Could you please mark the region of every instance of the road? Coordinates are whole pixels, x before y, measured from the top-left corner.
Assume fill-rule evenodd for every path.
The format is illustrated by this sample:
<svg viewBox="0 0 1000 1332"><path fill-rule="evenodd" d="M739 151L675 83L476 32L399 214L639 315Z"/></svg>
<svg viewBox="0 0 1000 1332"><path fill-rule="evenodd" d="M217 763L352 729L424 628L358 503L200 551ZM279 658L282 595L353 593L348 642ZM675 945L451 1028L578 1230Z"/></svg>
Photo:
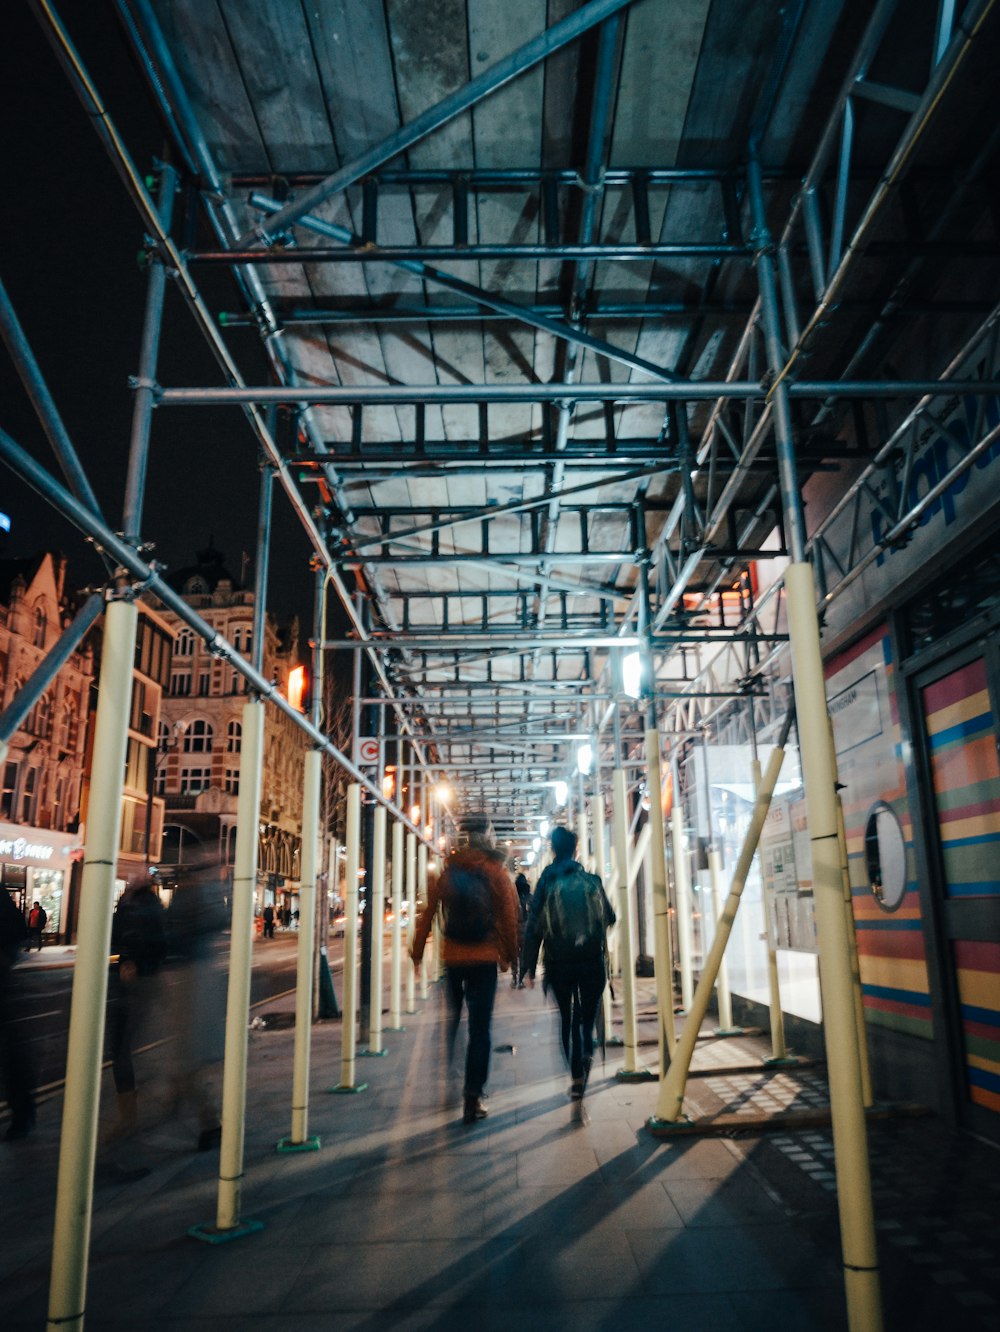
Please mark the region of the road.
<svg viewBox="0 0 1000 1332"><path fill-rule="evenodd" d="M36 1087L44 1089L60 1084L64 1079L73 975L73 966L47 966L45 950L39 955L32 953L31 960L15 969L16 989L12 1005L12 1022L28 1045L34 1069ZM267 1003L295 988L298 936L295 931L277 933L273 940L256 940L254 944L251 983L251 1006ZM169 989L175 975L168 964L161 976L165 989L160 1011L152 1013L143 1040L151 1043L163 1039L167 1030L165 1007L169 1002ZM330 938L329 959L339 999L343 959L343 938ZM228 956L228 937L220 943L216 966L224 972Z"/></svg>

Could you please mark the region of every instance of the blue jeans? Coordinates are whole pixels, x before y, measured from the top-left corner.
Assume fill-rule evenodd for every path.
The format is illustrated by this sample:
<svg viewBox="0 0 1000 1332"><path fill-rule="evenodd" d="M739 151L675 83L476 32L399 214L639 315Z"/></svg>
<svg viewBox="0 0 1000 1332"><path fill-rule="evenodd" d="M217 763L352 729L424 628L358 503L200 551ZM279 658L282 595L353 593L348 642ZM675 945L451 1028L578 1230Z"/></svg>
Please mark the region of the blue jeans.
<svg viewBox="0 0 1000 1332"><path fill-rule="evenodd" d="M491 1048L490 1026L497 986L497 967L495 963L447 967L448 1023L448 1052L451 1059L464 999L468 1011L468 1041L465 1072L464 1096L469 1097L482 1096L488 1076Z"/></svg>

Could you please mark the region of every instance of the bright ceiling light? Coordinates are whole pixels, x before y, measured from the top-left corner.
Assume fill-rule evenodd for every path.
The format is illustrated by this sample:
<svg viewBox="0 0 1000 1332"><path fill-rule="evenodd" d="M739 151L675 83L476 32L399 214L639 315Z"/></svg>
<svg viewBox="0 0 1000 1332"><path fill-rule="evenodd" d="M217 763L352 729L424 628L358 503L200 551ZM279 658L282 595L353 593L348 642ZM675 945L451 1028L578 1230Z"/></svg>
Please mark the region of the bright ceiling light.
<svg viewBox="0 0 1000 1332"><path fill-rule="evenodd" d="M622 690L625 695L635 699L639 698L641 683L641 657L637 650L624 655L621 662L622 676Z"/></svg>
<svg viewBox="0 0 1000 1332"><path fill-rule="evenodd" d="M561 780L554 783L555 800L557 805L561 807L566 805L568 797L568 786L566 782Z"/></svg>
<svg viewBox="0 0 1000 1332"><path fill-rule="evenodd" d="M542 837L548 836L551 826L550 822L548 818L542 818L540 825L540 832Z"/></svg>
<svg viewBox="0 0 1000 1332"><path fill-rule="evenodd" d="M592 768L594 755L592 745L588 743L584 743L578 746L577 753L577 765L579 773L585 776L590 774Z"/></svg>

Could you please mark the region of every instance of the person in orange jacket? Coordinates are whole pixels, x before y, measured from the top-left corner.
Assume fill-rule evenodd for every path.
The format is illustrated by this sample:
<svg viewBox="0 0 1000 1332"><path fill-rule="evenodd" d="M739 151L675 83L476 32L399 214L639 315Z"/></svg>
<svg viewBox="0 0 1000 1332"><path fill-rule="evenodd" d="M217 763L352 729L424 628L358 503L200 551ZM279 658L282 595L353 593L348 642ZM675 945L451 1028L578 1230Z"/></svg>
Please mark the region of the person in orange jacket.
<svg viewBox="0 0 1000 1332"><path fill-rule="evenodd" d="M417 922L410 956L419 967L434 918L440 907L443 919L441 959L445 973L448 1002L448 1048L451 1056L464 1002L468 1012L468 1044L465 1070L463 1122L469 1125L487 1116L483 1100L491 1053L491 1021L497 986L498 967L505 972L518 964L517 895L497 850L491 821L486 814L467 815L461 823L460 844L438 879L428 885L428 899Z"/></svg>

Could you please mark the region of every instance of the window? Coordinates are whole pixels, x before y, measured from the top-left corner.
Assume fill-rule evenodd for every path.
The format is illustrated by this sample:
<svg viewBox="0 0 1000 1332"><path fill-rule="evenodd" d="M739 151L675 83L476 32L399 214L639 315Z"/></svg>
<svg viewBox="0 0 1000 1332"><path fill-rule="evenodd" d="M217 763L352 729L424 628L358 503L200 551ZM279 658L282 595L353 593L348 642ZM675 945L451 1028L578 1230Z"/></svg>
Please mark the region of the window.
<svg viewBox="0 0 1000 1332"><path fill-rule="evenodd" d="M64 795L64 781L62 777L57 777L54 783L52 798L52 829L60 830L64 828L64 813L63 809Z"/></svg>
<svg viewBox="0 0 1000 1332"><path fill-rule="evenodd" d="M239 796L239 769L226 769L224 780L224 789L227 794Z"/></svg>
<svg viewBox="0 0 1000 1332"><path fill-rule="evenodd" d="M199 673L198 692L198 696L208 696L210 693L210 672L206 670Z"/></svg>
<svg viewBox="0 0 1000 1332"><path fill-rule="evenodd" d="M229 753L239 753L241 750L241 739L242 727L239 721L233 720L228 723L227 730L227 738L226 751Z"/></svg>
<svg viewBox="0 0 1000 1332"><path fill-rule="evenodd" d="M208 752L212 751L213 729L210 723L204 720L199 719L192 722L184 734L183 743L183 752Z"/></svg>
<svg viewBox="0 0 1000 1332"><path fill-rule="evenodd" d="M180 630L175 642L174 651L174 656L190 656L194 653L195 637L193 632L190 628L185 628Z"/></svg>
<svg viewBox="0 0 1000 1332"><path fill-rule="evenodd" d="M167 792L167 775L165 763L160 765L157 769L155 774L154 791L157 796L165 796Z"/></svg>
<svg viewBox="0 0 1000 1332"><path fill-rule="evenodd" d="M13 819L15 791L17 786L18 774L18 764L14 762L4 763L2 784L0 788L0 815L5 819Z"/></svg>
<svg viewBox="0 0 1000 1332"><path fill-rule="evenodd" d="M38 773L37 767L29 766L25 770L21 796L21 822L30 823L34 822L35 801Z"/></svg>
<svg viewBox="0 0 1000 1332"><path fill-rule="evenodd" d="M44 648L46 644L47 620L46 614L43 606L39 605L35 607L34 618L34 634L33 641L35 647Z"/></svg>
<svg viewBox="0 0 1000 1332"><path fill-rule="evenodd" d="M181 792L188 795L195 794L207 790L211 783L211 770L209 766L200 767L184 766L181 770Z"/></svg>
<svg viewBox="0 0 1000 1332"><path fill-rule="evenodd" d="M76 698L72 696L66 696L63 701L60 721L61 741L61 747L70 753L75 753L77 748L79 735L78 718L78 704Z"/></svg>
<svg viewBox="0 0 1000 1332"><path fill-rule="evenodd" d="M189 669L185 671L173 671L171 675L170 684L170 693L174 696L189 696L191 692L191 673Z"/></svg>
<svg viewBox="0 0 1000 1332"><path fill-rule="evenodd" d="M146 685L140 680L135 680L133 687L132 704L130 722L130 727L145 736L151 736L153 728L153 718L147 699Z"/></svg>

